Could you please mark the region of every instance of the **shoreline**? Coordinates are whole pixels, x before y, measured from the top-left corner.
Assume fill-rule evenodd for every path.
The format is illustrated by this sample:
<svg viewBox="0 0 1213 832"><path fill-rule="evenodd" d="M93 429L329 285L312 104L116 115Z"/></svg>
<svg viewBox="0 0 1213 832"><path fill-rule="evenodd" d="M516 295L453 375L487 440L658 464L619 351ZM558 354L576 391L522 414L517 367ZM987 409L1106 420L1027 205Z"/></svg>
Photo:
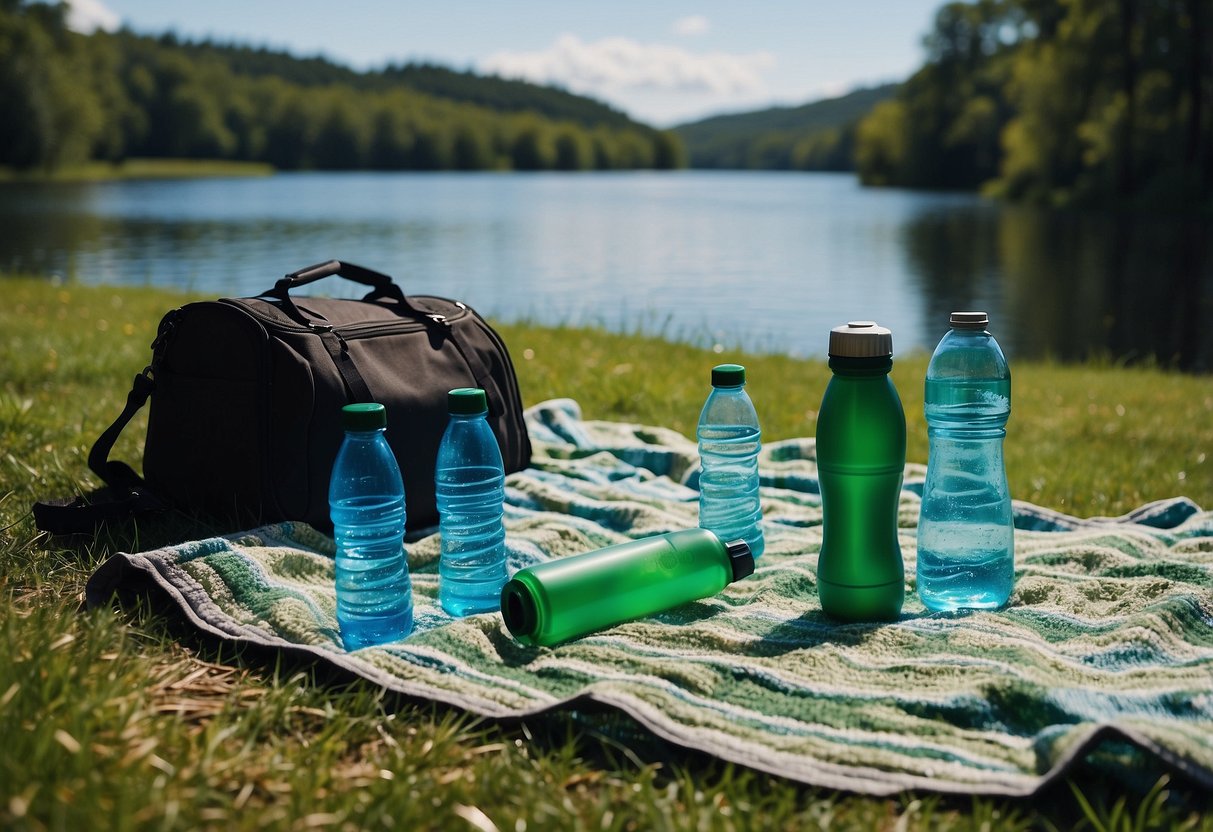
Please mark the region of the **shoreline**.
<svg viewBox="0 0 1213 832"><path fill-rule="evenodd" d="M169 179L240 177L259 177L273 175L276 171L270 164L255 162L165 158L132 158L119 163L111 163L98 161L66 167L49 172L36 170L20 171L0 166L0 184L82 184L121 181Z"/></svg>

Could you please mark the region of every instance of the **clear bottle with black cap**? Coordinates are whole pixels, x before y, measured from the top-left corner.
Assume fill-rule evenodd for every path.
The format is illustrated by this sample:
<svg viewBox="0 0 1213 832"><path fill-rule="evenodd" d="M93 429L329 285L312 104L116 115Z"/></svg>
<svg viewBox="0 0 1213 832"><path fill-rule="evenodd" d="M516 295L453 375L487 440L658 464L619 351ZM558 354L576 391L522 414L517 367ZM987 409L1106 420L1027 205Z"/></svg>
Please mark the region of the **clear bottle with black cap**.
<svg viewBox="0 0 1213 832"><path fill-rule="evenodd" d="M713 532L703 529L686 529L620 544L523 568L505 585L501 597L501 611L509 631L523 644L549 646L622 622L651 615L720 592L727 585L754 573L754 559L747 544L741 539L724 544Z"/></svg>
<svg viewBox="0 0 1213 832"><path fill-rule="evenodd" d="M746 371L743 365L722 363L711 370L712 389L701 412L697 428L698 449L701 461L699 515L699 525L714 532L723 539L744 539L756 560L764 553L765 545L759 488L760 482L758 458L761 447L761 430L756 410L746 391Z"/></svg>

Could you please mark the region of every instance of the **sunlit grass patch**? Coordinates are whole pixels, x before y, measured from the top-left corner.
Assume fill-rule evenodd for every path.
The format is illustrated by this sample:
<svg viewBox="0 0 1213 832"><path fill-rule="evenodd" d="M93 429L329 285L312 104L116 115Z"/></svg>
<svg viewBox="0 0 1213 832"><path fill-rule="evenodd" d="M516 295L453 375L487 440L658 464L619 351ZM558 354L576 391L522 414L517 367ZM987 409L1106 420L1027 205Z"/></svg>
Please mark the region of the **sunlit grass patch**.
<svg viewBox="0 0 1213 832"><path fill-rule="evenodd" d="M1162 801L1162 792L1126 795L1122 784L1080 778L1077 795L1064 786L1037 802L907 795L882 801L813 789L667 745L616 713L564 712L520 723L484 722L442 705L409 701L306 663L209 641L143 602L85 612L81 599L87 576L114 552L159 546L174 529L150 524L85 540L50 540L36 531L28 512L32 501L97 486L84 461L93 440L121 409L132 377L146 364L157 321L183 297L149 289L122 289L4 278L5 301L0 310L0 578L0 827L39 829L465 828L510 830L649 829L1067 829L1080 822L1093 829L1213 828L1213 818L1197 818L1198 791L1172 783L1186 801ZM1026 363L1014 366L1014 408L1006 447L1014 496L1073 512L1118 514L1148 500L1184 493L1207 507L1213 498L1213 386L1207 378L1143 369ZM579 400L586 417L666 425L692 437L713 364L730 359L746 364L767 440L815 434L817 408L830 376L824 361L710 350L591 328L500 325L517 368L526 405L559 396ZM898 357L894 373L908 416L911 460L925 461L927 449L921 404L925 355ZM142 446L141 421L126 431L114 455L137 464Z"/></svg>

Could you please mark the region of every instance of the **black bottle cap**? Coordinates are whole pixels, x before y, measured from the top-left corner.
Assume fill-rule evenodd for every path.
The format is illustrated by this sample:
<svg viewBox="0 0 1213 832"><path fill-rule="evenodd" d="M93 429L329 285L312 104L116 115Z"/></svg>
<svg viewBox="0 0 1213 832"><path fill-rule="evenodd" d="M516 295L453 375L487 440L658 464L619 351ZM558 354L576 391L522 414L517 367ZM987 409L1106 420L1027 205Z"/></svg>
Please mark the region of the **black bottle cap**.
<svg viewBox="0 0 1213 832"><path fill-rule="evenodd" d="M744 540L739 539L726 543L726 549L732 568L732 581L736 581L753 574L755 567L755 561L749 546Z"/></svg>
<svg viewBox="0 0 1213 832"><path fill-rule="evenodd" d="M515 579L509 581L504 585L501 596L501 610L505 625L515 637L527 637L533 635L538 625L538 613L534 598L529 588L521 581Z"/></svg>

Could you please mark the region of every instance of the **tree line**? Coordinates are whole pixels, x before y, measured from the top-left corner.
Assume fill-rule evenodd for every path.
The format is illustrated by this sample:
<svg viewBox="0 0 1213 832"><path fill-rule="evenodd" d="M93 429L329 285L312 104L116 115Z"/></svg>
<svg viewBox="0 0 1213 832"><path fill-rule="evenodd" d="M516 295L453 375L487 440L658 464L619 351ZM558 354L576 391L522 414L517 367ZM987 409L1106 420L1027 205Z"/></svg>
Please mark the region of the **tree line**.
<svg viewBox="0 0 1213 832"><path fill-rule="evenodd" d="M1213 0L978 0L972 3L949 3L939 10L926 41L927 63L902 85L897 98L877 105L858 127L855 140L855 165L864 184L935 188L981 189L990 194L1051 204L1122 201L1206 203L1213 198Z"/></svg>
<svg viewBox="0 0 1213 832"><path fill-rule="evenodd" d="M0 153L0 166L47 170L91 160L119 161L136 156L265 161L280 169L487 170L596 170L682 167L682 146L675 135L639 124L603 104L554 89L421 65L392 66L374 73L358 73L320 58L297 59L283 53L210 43L183 43L173 36L150 37L126 31L81 35L66 28L66 6L0 0Z"/></svg>

